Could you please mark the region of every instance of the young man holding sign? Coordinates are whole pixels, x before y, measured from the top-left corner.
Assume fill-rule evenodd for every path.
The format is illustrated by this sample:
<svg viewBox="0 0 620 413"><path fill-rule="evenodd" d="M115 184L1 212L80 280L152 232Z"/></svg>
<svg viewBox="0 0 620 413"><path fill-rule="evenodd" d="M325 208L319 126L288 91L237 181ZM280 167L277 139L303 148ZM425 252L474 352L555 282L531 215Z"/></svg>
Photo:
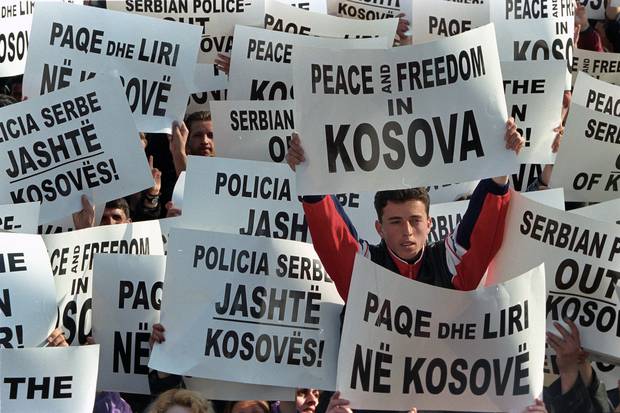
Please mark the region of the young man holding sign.
<svg viewBox="0 0 620 413"><path fill-rule="evenodd" d="M441 287L462 290L472 290L477 287L491 260L501 245L505 218L510 197L508 190L508 175L480 181L474 192L467 210L459 227L442 241L426 245L432 223L429 213L430 200L426 188L417 188L376 192L375 205L378 217L375 226L383 241L376 246L358 238L357 233L339 203L331 196L306 196L303 200L303 206L315 249L345 302L348 296L355 254L360 253L374 262L408 278ZM518 153L525 144L512 117L506 124L506 148ZM299 136L295 134L287 154L287 161L293 169L305 159Z"/></svg>

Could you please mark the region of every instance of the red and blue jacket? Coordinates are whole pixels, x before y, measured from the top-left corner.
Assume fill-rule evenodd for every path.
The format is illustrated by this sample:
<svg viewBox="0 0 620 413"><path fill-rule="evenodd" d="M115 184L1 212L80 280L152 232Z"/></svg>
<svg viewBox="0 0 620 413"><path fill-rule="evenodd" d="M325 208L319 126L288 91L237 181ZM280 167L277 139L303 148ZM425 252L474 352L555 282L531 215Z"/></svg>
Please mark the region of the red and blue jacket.
<svg viewBox="0 0 620 413"><path fill-rule="evenodd" d="M507 185L498 185L491 178L480 181L473 193L467 210L457 228L443 240L425 246L416 262L410 263L402 260L389 250L384 241L377 245L373 245L359 238L355 229L341 206L333 196L319 197L304 197L303 205L314 247L326 270L334 282L341 297L347 301L355 254L360 253L377 264L411 279L441 287L462 290L473 290L478 286L489 264L501 245L503 237L505 217L507 212L510 196Z"/></svg>

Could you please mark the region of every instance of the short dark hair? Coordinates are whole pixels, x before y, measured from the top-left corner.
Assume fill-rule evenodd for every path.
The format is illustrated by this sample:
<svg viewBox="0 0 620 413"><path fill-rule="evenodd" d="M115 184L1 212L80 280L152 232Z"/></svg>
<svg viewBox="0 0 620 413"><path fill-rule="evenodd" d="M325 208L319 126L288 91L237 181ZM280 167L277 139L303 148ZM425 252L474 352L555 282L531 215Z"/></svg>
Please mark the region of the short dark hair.
<svg viewBox="0 0 620 413"><path fill-rule="evenodd" d="M197 121L212 121L212 119L210 111L198 111L192 113L185 118L185 124L188 129L188 130L191 134L191 123Z"/></svg>
<svg viewBox="0 0 620 413"><path fill-rule="evenodd" d="M0 108L11 105L17 103L17 100L11 96L10 95L0 94Z"/></svg>
<svg viewBox="0 0 620 413"><path fill-rule="evenodd" d="M131 218L129 205L126 199L124 198L120 198L110 201L108 201L105 206L106 209L121 209L125 214L127 219Z"/></svg>
<svg viewBox="0 0 620 413"><path fill-rule="evenodd" d="M430 197L426 188L422 187L414 188L395 190L380 191L375 194L374 203L375 209L377 213L378 220L382 221L383 211L389 200L396 203L401 203L412 200L416 200L420 201L425 205L425 209L427 216L429 215L430 201Z"/></svg>

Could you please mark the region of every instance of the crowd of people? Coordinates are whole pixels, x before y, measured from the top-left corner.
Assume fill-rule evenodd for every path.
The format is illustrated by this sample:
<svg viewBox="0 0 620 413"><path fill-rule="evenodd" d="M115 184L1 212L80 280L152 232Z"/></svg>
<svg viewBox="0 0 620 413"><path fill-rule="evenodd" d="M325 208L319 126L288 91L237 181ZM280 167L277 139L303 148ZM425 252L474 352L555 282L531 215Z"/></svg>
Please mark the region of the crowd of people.
<svg viewBox="0 0 620 413"><path fill-rule="evenodd" d="M417 188L378 192L375 197L376 228L381 238L380 244L373 245L359 238L349 219L333 196L303 197L303 206L315 249L345 303L348 297L355 254L362 254L381 266L410 279L441 287L462 290L475 290L502 241L501 236L510 197L508 175L481 181L471 195L468 209L458 229L440 242L427 244L431 223L429 212L430 198L425 188ZM171 200L173 189L178 177L186 168L188 155L211 157L217 156L217 139L213 131L213 120L207 110L187 114L184 122L171 124L171 135L139 134L151 169L154 185L150 188L107 203L100 222L95 222L95 208L86 197L81 198L83 209L73 215L75 230L96 226L120 224L177 216L183 213ZM351 413L349 402L341 397L339 392L321 391L317 389L297 389L295 402L254 400L238 401L207 400L198 393L185 389L184 377L151 370L149 376L150 396L111 392L97 393L94 413L130 412L169 413L293 413ZM557 413L595 413L620 412L616 389L606 389L594 370L586 352L581 348L579 332L573 321L567 320L568 328L557 323L558 334L547 333L547 343L555 352L559 376L545 391L542 400L533 400L527 411ZM601 52L620 52L620 7L606 7L606 21L589 20L584 6L577 6L575 18L575 38L579 48ZM21 93L21 77L0 79L0 108L25 99ZM513 119L508 119L505 136L506 149L518 153L525 144ZM304 161L303 137L294 134L286 159L292 169ZM546 165L542 174L529 184L529 191L547 188L553 165ZM166 330L174 327L157 324L152 327L150 346L165 341ZM409 22L401 17L397 35L400 44L407 46ZM48 346L67 346L62 330L56 328L49 337ZM230 58L222 53L215 62L221 70L228 72ZM550 150L558 151L564 127L558 124L556 141ZM566 90L562 118L566 120L571 92ZM99 1L91 5L106 6Z"/></svg>

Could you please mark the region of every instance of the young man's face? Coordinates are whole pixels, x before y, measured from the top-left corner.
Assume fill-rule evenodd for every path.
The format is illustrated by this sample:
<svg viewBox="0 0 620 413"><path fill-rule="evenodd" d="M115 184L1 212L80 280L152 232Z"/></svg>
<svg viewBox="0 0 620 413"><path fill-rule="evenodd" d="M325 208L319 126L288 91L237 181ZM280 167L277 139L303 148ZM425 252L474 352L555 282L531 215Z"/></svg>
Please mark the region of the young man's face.
<svg viewBox="0 0 620 413"><path fill-rule="evenodd" d="M299 413L314 413L319 400L320 393L318 389L300 388L296 392L296 411Z"/></svg>
<svg viewBox="0 0 620 413"><path fill-rule="evenodd" d="M413 260L422 249L427 239L432 226L432 222L426 211L424 203L418 200L410 200L403 202L398 202L388 201L386 205L383 209L383 213L381 221L376 221L375 225L378 233L385 241L388 247L400 258L404 260Z"/></svg>
<svg viewBox="0 0 620 413"><path fill-rule="evenodd" d="M103 215L101 219L101 225L111 225L118 224L131 223L131 218L127 217L123 209L117 208L105 208Z"/></svg>
<svg viewBox="0 0 620 413"><path fill-rule="evenodd" d="M215 156L215 146L213 138L213 126L212 121L194 121L188 126L190 131L187 143L188 153L189 155L204 156Z"/></svg>

